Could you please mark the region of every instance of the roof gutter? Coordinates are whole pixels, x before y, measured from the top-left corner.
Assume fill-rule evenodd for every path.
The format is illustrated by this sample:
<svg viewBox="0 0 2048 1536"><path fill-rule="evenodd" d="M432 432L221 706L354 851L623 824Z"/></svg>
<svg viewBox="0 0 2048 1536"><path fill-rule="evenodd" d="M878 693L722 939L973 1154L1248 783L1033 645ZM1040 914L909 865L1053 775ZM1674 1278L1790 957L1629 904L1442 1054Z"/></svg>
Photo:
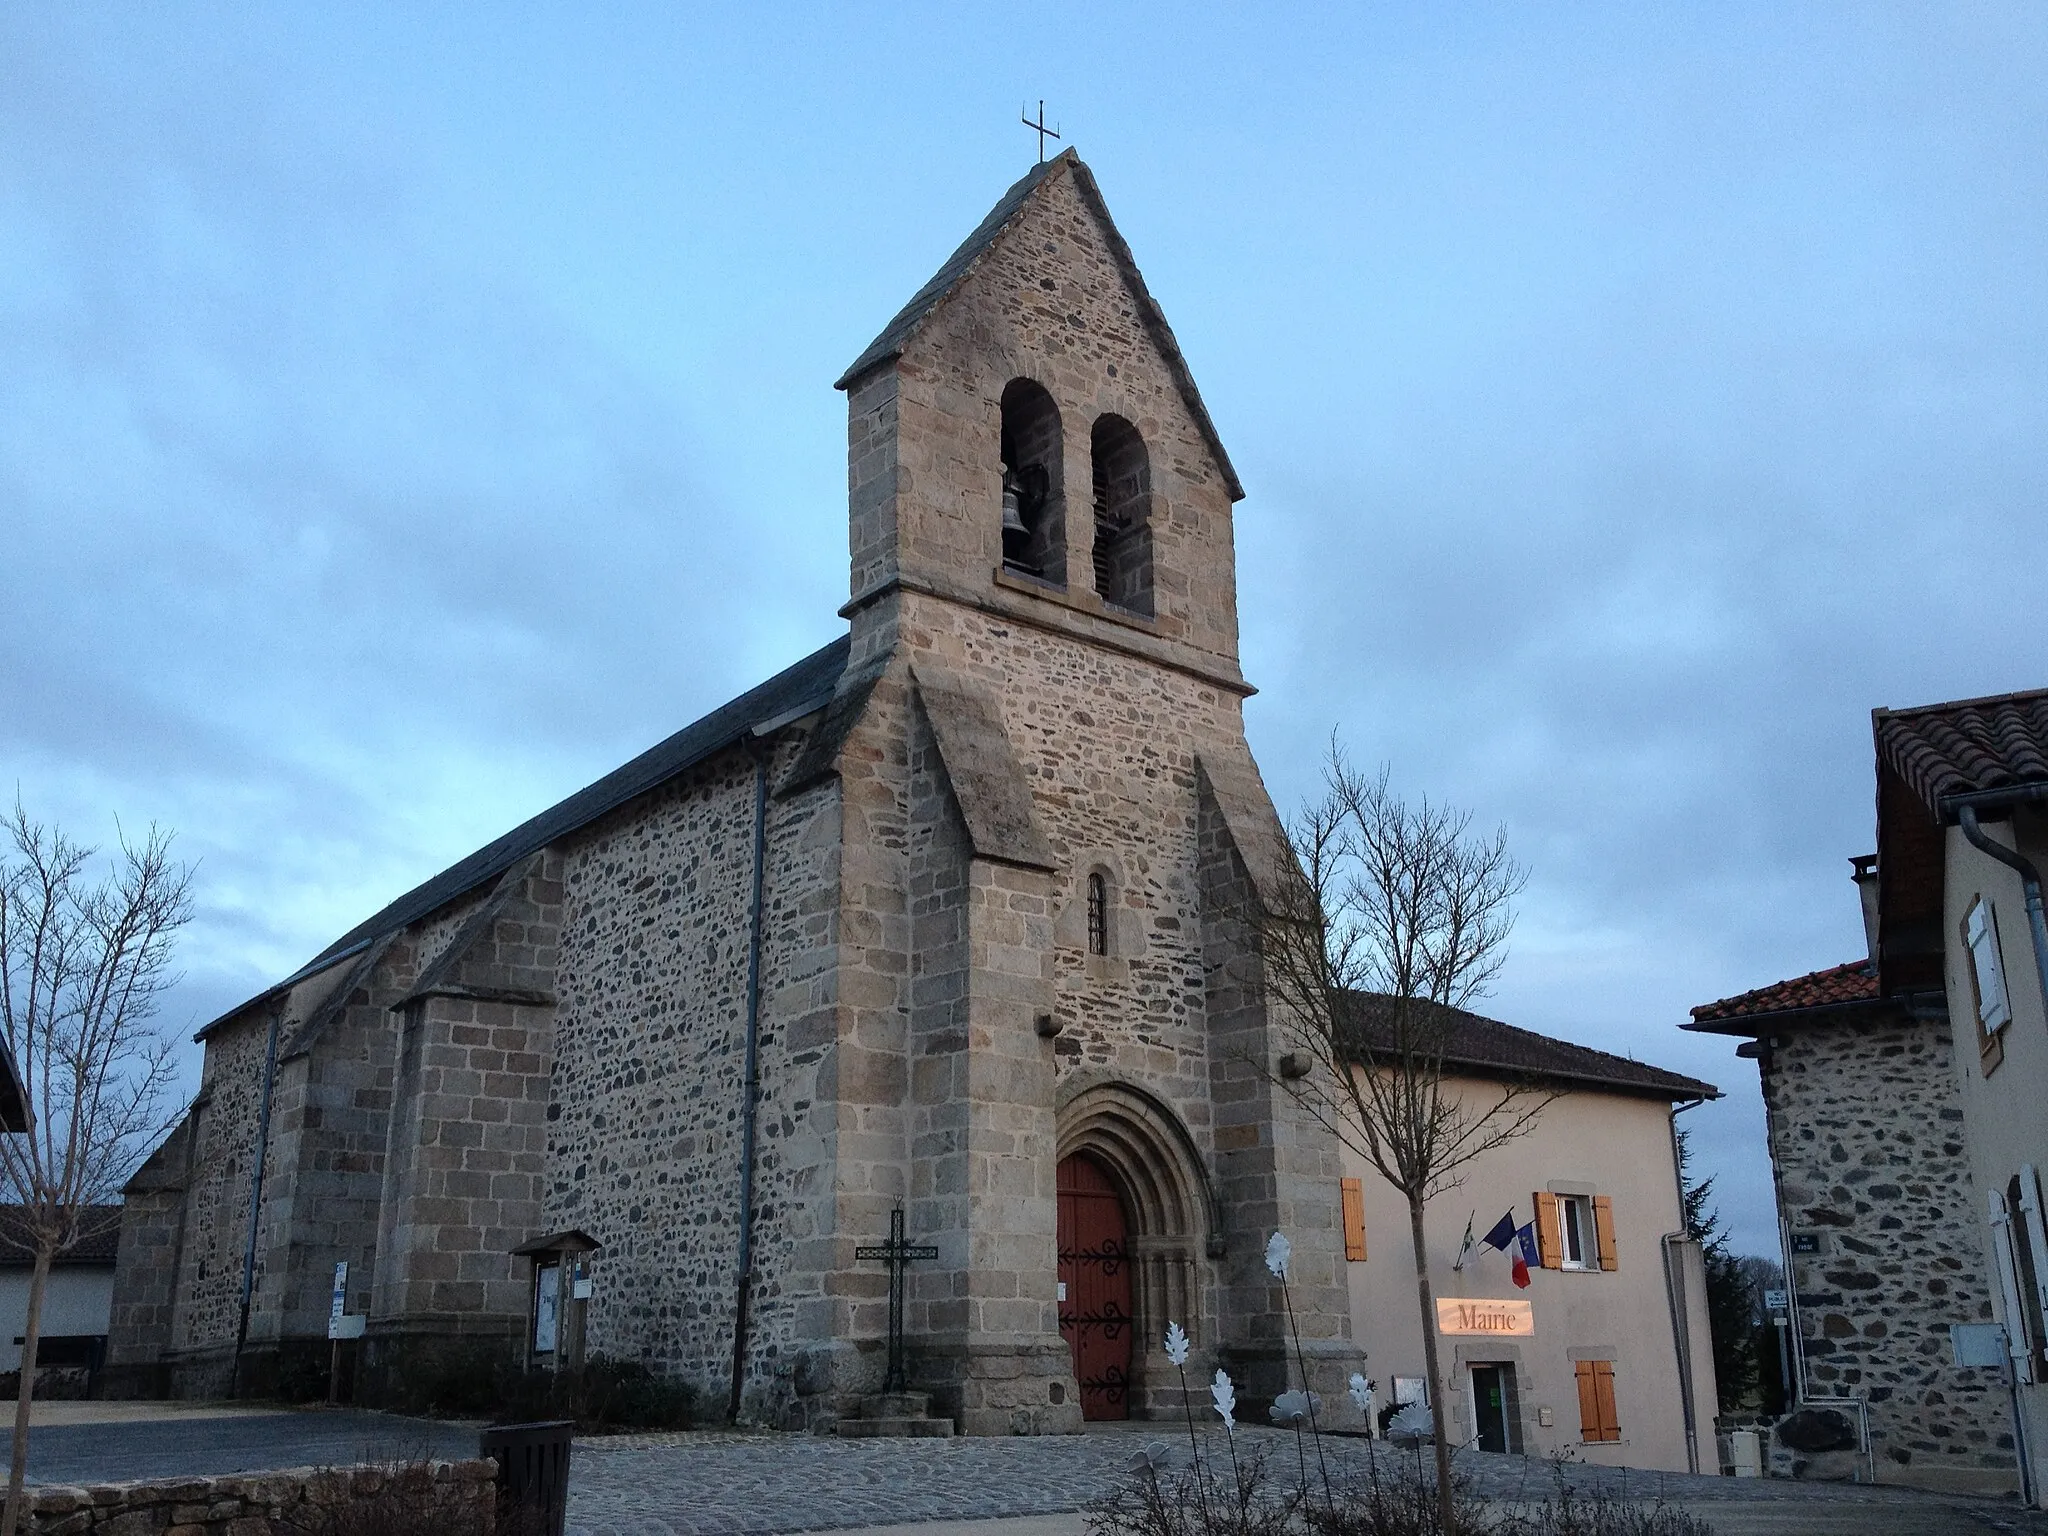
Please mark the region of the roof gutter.
<svg viewBox="0 0 2048 1536"><path fill-rule="evenodd" d="M2048 786L2030 786L2025 789L2006 792L2011 798L2003 802L1979 795L1964 797L1953 808L1959 826L1972 846L2015 871L2021 880L2044 1009L2048 1007L2048 919L2045 915L2040 872L2030 859L1990 838L1979 825L1978 810L1981 804L1986 809L2007 809L2021 801L2048 798ZM1944 810L1952 803L1944 801Z"/></svg>

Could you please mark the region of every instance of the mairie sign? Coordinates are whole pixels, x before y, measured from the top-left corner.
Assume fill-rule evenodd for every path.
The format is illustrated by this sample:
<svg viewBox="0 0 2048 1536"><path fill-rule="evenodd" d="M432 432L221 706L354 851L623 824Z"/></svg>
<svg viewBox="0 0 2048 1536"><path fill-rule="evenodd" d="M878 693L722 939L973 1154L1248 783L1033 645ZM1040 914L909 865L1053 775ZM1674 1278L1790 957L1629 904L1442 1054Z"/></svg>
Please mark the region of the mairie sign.
<svg viewBox="0 0 2048 1536"><path fill-rule="evenodd" d="M1533 1336L1534 1331L1532 1306L1529 1301L1517 1299L1438 1299L1437 1304L1438 1333L1449 1335Z"/></svg>

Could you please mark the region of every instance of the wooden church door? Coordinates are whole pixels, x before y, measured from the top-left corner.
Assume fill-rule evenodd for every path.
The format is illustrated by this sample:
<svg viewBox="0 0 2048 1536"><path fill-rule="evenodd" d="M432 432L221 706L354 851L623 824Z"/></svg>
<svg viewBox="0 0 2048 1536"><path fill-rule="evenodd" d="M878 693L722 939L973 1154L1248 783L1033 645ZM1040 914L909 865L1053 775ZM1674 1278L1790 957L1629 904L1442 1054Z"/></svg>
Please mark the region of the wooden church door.
<svg viewBox="0 0 2048 1536"><path fill-rule="evenodd" d="M1128 1225L1122 1199L1102 1167L1082 1154L1065 1158L1057 1169L1057 1237L1060 1328L1070 1347L1085 1421L1128 1418L1127 1390L1135 1325Z"/></svg>

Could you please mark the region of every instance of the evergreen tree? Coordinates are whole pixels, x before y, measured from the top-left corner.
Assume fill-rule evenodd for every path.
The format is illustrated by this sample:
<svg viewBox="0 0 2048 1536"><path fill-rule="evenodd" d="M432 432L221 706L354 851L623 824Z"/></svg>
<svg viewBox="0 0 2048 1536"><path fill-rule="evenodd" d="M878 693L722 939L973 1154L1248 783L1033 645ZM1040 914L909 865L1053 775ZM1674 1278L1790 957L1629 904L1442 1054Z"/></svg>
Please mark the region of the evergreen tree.
<svg viewBox="0 0 2048 1536"><path fill-rule="evenodd" d="M1681 1128L1677 1133L1685 1228L1702 1247L1706 1280L1707 1304L1720 1409L1727 1413L1751 1401L1761 1381L1758 1327L1759 1300L1741 1257L1731 1251L1722 1217L1710 1203L1714 1180L1712 1176L1696 1181L1691 1177L1689 1132Z"/></svg>

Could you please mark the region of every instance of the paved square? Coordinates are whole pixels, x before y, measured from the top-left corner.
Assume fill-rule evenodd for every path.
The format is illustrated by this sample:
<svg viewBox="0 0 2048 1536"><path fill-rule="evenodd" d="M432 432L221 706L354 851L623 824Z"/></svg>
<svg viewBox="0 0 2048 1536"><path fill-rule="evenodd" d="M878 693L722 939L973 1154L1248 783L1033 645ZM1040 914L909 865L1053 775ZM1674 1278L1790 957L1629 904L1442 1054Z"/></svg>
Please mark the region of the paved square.
<svg viewBox="0 0 2048 1536"><path fill-rule="evenodd" d="M1165 1445L1176 1468L1190 1460L1188 1440L1163 1423L1044 1438L863 1441L798 1436L707 1433L577 1441L569 1526L576 1536L769 1536L774 1533L940 1522L927 1536L1004 1536L1003 1528L971 1523L1068 1514L1070 1521L1017 1528L1017 1536L1081 1536L1080 1512L1126 1478L1132 1453L1151 1442ZM1938 1536L1999 1529L2048 1536L2048 1517L1990 1501L1945 1498L1899 1489L1683 1476L1574 1465L1564 1469L1572 1484L1678 1502L1714 1524L1719 1536ZM1552 1466L1518 1457L1465 1452L1457 1459L1482 1497L1505 1504L1545 1496L1556 1484ZM1412 1473L1413 1458L1389 1446L1331 1437L1323 1443L1335 1477L1357 1476L1375 1456L1384 1474ZM1239 1431L1240 1452L1260 1446L1279 1477L1296 1476L1296 1441L1278 1430L1252 1429ZM1204 1454L1225 1454L1220 1434L1206 1438ZM1308 1451L1309 1476L1317 1477L1313 1449Z"/></svg>

